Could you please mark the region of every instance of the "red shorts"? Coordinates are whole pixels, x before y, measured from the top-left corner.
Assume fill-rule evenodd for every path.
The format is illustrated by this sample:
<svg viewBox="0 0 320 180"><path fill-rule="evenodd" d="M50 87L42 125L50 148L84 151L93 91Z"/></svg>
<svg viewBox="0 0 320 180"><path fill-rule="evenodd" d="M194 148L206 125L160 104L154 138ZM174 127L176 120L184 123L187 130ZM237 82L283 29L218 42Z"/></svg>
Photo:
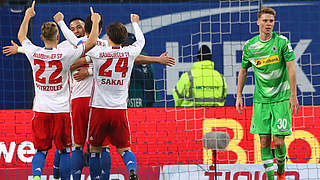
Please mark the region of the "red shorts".
<svg viewBox="0 0 320 180"><path fill-rule="evenodd" d="M32 124L33 141L35 149L40 150L49 150L52 146L52 141L53 139L55 145L58 150L62 150L67 147L71 146L71 126L70 113L53 113L35 112L33 117Z"/></svg>
<svg viewBox="0 0 320 180"><path fill-rule="evenodd" d="M89 137L88 139L90 144L94 146L102 146L107 137L109 141L112 145L114 145L118 148L123 148L130 147L131 143L129 125L127 117L127 109L113 109L95 108L91 108L91 114L89 128Z"/></svg>
<svg viewBox="0 0 320 180"><path fill-rule="evenodd" d="M86 140L87 134L88 124L89 118L90 106L89 108L90 97L81 97L73 99L71 104L72 106L72 128L73 132L72 132L74 140L74 143L82 145L84 145Z"/></svg>

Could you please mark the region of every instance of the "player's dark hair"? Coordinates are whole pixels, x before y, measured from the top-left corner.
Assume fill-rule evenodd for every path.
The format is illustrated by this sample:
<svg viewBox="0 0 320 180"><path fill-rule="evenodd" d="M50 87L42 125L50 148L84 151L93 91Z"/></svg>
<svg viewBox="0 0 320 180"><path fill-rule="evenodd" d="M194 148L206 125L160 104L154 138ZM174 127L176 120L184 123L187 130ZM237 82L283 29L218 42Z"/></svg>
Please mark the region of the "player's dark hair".
<svg viewBox="0 0 320 180"><path fill-rule="evenodd" d="M208 60L212 60L212 54L210 48L206 45L202 45L198 51L197 58L199 61Z"/></svg>
<svg viewBox="0 0 320 180"><path fill-rule="evenodd" d="M75 17L69 20L69 26L71 22L78 20L83 22L84 24L85 22L85 20L79 17Z"/></svg>
<svg viewBox="0 0 320 180"><path fill-rule="evenodd" d="M91 34L90 33L92 29L92 25L93 23L91 20L91 14L89 14L86 19L85 24L85 31L87 34ZM102 17L99 23L99 32L102 28L103 22Z"/></svg>
<svg viewBox="0 0 320 180"><path fill-rule="evenodd" d="M276 11L274 9L270 8L262 8L262 9L258 11L257 15L258 19L264 14L270 14L274 16L275 17L276 15Z"/></svg>
<svg viewBox="0 0 320 180"><path fill-rule="evenodd" d="M58 32L58 28L56 24L57 23L51 22L46 22L42 24L41 29L41 33L44 39L48 40L49 41L54 41L56 40L56 36Z"/></svg>
<svg viewBox="0 0 320 180"><path fill-rule="evenodd" d="M118 44L122 44L126 39L128 35L127 29L126 28L122 23L118 22L113 22L115 23L111 23L106 29L107 36L108 36L113 43Z"/></svg>
<svg viewBox="0 0 320 180"><path fill-rule="evenodd" d="M132 33L128 33L127 37L124 42L123 41L121 45L122 47L132 45L135 41L136 43L136 38L134 34Z"/></svg>

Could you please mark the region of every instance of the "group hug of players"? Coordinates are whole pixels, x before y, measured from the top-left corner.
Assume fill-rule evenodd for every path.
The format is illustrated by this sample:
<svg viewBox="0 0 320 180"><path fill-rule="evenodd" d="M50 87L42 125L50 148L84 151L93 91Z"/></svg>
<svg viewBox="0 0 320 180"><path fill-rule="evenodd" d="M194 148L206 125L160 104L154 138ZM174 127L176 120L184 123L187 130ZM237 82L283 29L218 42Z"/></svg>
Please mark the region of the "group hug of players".
<svg viewBox="0 0 320 180"><path fill-rule="evenodd" d="M107 40L98 39L102 29L102 21L101 16L90 8L91 14L84 20L80 18L73 18L69 23L70 30L64 22L64 15L59 11L54 17L54 22L44 22L41 27L41 39L46 47L40 47L33 44L27 37L28 28L30 19L35 16L35 1L33 1L32 6L27 9L18 33L18 39L23 47L19 47L12 41L12 46L6 46L3 51L7 56L20 52L26 55L32 67L34 80L35 94L33 107L34 115L32 122L33 143L37 151L32 161L32 170L34 179L39 180L45 164L45 159L48 151L52 146L52 140L57 148L55 153L53 169L54 179L70 179L72 173L73 180L80 180L84 163L83 148L86 141L90 144L89 167L91 179L110 179L111 161L109 145L114 145L117 149L129 171L129 179L138 179L137 172L137 160L130 148L131 143L129 126L127 114L127 104L129 83L133 64L158 63L171 66L175 63L173 58L166 56L167 52L158 57L139 55L145 44L144 36L138 24L139 16L131 13L131 20L136 40L133 44L125 44L128 33L124 25L118 22L111 23L106 27ZM59 44L59 34L58 25L67 40Z"/></svg>

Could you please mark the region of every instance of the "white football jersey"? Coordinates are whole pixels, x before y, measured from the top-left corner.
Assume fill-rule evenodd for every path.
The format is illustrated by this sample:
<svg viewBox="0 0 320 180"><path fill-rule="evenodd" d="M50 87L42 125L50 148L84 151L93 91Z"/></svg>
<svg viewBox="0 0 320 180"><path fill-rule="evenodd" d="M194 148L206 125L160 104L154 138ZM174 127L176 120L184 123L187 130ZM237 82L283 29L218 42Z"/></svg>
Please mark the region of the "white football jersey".
<svg viewBox="0 0 320 180"><path fill-rule="evenodd" d="M91 97L91 93L93 86L93 76L91 75L80 81L76 81L73 77L73 73L74 74L78 71L74 70L72 73L71 80L71 99L73 99L81 97ZM97 45L97 46L101 46L102 45L107 46L107 42L102 40L99 40L98 38ZM86 36L79 38L79 42L78 44L82 43L84 44L87 40L87 36ZM93 68L93 63L88 63L90 64L87 64L83 67Z"/></svg>
<svg viewBox="0 0 320 180"><path fill-rule="evenodd" d="M126 109L127 107L128 91L131 73L135 59L140 53L145 44L145 40L142 32L137 23L133 23L135 34L137 41L132 45L124 47L99 46L99 44L87 53L88 56L90 56L93 62L94 68L93 72L94 76L94 88L92 93L91 106L93 107L111 109Z"/></svg>
<svg viewBox="0 0 320 180"><path fill-rule="evenodd" d="M31 65L33 72L35 95L34 99L33 110L39 112L55 113L70 112L70 108L69 104L70 96L69 83L68 79L70 65L83 54L84 50L84 45L82 44L76 47L73 46L66 42L61 43L57 48L46 48L40 47L33 45L30 40L24 40L22 43L25 53Z"/></svg>
<svg viewBox="0 0 320 180"><path fill-rule="evenodd" d="M71 99L73 99L81 97L91 97L91 92L93 85L93 76L91 75L88 76L84 79L80 81L76 81L73 76L77 71L78 70L74 70L72 73L71 80ZM93 68L93 64L91 63L84 65L84 67Z"/></svg>

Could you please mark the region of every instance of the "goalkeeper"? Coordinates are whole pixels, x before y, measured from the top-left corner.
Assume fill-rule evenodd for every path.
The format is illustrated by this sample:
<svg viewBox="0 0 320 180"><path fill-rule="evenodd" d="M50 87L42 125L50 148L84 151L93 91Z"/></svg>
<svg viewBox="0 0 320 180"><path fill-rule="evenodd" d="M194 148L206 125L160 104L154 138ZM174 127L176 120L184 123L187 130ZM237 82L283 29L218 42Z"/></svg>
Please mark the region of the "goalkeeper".
<svg viewBox="0 0 320 180"><path fill-rule="evenodd" d="M258 13L257 25L259 26L259 34L246 42L243 50L242 63L238 78L238 83L236 103L236 107L240 114L243 107L243 103L241 95L246 79L248 67L253 67L255 78L255 89L253 99L253 110L251 128L250 132L256 134L260 134L261 156L268 180L274 180L273 156L271 149L271 136L272 136L275 149L276 162L278 167L277 172L278 175L277 180L285 180L285 170L286 147L284 142L285 136L292 134L291 112L298 112L299 106L297 98L296 84L295 57L289 40L284 36L273 32L273 29L275 21L276 11L271 8L263 8Z"/></svg>

